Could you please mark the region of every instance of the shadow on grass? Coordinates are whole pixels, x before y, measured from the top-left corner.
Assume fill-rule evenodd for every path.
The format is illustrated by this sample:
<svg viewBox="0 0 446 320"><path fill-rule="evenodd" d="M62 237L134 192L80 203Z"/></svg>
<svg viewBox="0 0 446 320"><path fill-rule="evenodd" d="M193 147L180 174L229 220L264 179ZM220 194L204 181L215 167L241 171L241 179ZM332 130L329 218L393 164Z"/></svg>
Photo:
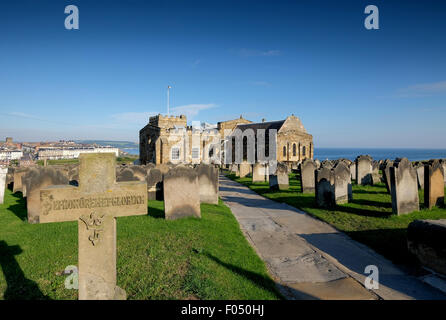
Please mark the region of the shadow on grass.
<svg viewBox="0 0 446 320"><path fill-rule="evenodd" d="M259 287L272 293L279 299L282 299L281 295L277 292L276 287L276 283L272 280L266 276L260 275L254 272L252 272L222 261L218 258L207 252L203 252L203 254L215 262L230 270L230 271L240 275L249 280Z"/></svg>
<svg viewBox="0 0 446 320"><path fill-rule="evenodd" d="M163 219L165 218L165 214L163 209L158 208L154 207L148 207L148 215L154 218L159 219Z"/></svg>
<svg viewBox="0 0 446 320"><path fill-rule="evenodd" d="M12 211L17 217L23 221L27 221L27 216L26 201L23 197L21 192L17 192L11 195L17 199L17 203L12 205L8 207L8 210Z"/></svg>
<svg viewBox="0 0 446 320"><path fill-rule="evenodd" d="M385 191L381 191L365 190L353 190L353 194L357 193L358 194L378 194L389 195L389 193Z"/></svg>
<svg viewBox="0 0 446 320"><path fill-rule="evenodd" d="M49 298L42 293L35 282L26 278L22 270L16 260L14 256L22 253L20 246L10 246L4 241L0 241L0 265L7 283L7 288L4 294L4 300L48 300Z"/></svg>

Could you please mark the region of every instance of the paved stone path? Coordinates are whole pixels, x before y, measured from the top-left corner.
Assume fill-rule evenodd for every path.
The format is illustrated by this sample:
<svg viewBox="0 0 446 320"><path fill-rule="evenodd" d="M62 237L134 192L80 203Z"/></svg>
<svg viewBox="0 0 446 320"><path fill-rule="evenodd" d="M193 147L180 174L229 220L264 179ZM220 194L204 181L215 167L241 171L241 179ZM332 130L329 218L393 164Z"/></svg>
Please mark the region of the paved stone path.
<svg viewBox="0 0 446 320"><path fill-rule="evenodd" d="M446 295L419 280L407 274L369 248L353 240L329 225L291 206L264 198L247 188L221 175L220 180L220 197L230 207L247 239L265 262L280 291L289 299L446 299ZM367 290L364 286L366 275L364 271L367 265L376 265L379 270L379 289Z"/></svg>

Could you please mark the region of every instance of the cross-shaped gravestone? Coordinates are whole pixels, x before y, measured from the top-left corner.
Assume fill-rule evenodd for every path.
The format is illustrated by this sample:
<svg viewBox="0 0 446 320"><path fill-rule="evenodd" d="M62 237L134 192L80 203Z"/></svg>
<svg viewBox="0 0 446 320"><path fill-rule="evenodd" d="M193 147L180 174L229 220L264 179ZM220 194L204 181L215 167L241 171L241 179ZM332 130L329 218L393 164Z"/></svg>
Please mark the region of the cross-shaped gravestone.
<svg viewBox="0 0 446 320"><path fill-rule="evenodd" d="M116 161L114 153L80 154L79 181L79 187L67 186L52 186L41 190L40 196L41 202L40 223L71 221L78 221L79 300L103 299L125 299L125 291L116 286L116 217L147 214L147 185L143 182L126 182L116 183L116 176L115 169Z"/></svg>

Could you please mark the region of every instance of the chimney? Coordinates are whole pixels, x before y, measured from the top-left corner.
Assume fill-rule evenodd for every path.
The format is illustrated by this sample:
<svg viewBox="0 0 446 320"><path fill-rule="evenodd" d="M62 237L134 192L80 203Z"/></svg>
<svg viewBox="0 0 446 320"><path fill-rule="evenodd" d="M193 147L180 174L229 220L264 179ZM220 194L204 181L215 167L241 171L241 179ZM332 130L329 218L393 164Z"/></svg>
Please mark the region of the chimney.
<svg viewBox="0 0 446 320"><path fill-rule="evenodd" d="M266 122L266 119L264 118L262 118L262 123Z"/></svg>

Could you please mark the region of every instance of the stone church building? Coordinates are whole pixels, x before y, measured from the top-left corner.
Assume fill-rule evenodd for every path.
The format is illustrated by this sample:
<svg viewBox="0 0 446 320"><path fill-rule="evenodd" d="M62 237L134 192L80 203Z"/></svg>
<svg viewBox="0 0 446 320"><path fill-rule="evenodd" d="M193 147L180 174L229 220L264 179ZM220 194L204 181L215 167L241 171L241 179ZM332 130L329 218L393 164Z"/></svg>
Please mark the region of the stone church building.
<svg viewBox="0 0 446 320"><path fill-rule="evenodd" d="M235 129L239 129L242 133L251 128L255 132L259 129L277 129L276 143L277 161L285 162L291 165L296 164L307 158L313 158L314 148L312 135L308 134L299 118L292 115L281 121L277 121L254 123L241 117L233 120L218 122L216 127L196 127L188 126L186 116L164 116L160 114L149 118L149 123L140 130L140 164L152 163L156 164L169 163L188 163L197 164L202 162L207 163L213 162L212 157L220 159L223 155L223 144L229 139L234 139L232 135ZM268 149L268 137L266 143Z"/></svg>

